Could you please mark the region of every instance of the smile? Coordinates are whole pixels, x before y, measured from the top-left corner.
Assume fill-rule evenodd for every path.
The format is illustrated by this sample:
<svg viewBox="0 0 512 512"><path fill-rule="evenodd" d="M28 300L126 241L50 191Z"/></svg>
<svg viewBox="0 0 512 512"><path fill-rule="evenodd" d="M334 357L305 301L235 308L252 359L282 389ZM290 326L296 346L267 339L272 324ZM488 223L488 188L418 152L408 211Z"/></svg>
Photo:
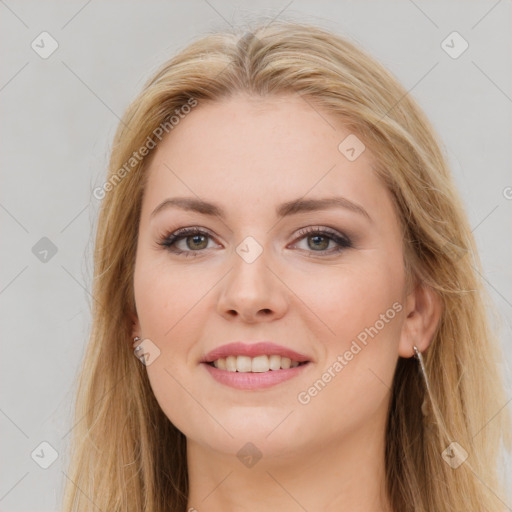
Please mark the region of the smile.
<svg viewBox="0 0 512 512"><path fill-rule="evenodd" d="M287 357L276 355L261 355L254 357L240 355L236 356L232 355L225 358L223 357L215 360L209 364L221 370L226 370L230 372L259 373L284 369L294 368L305 362L300 363Z"/></svg>
<svg viewBox="0 0 512 512"><path fill-rule="evenodd" d="M214 380L222 384L236 389L253 390L274 386L301 374L313 361L312 357L295 351L289 348L268 341L252 342L246 343L239 341L220 346L206 354L200 362Z"/></svg>

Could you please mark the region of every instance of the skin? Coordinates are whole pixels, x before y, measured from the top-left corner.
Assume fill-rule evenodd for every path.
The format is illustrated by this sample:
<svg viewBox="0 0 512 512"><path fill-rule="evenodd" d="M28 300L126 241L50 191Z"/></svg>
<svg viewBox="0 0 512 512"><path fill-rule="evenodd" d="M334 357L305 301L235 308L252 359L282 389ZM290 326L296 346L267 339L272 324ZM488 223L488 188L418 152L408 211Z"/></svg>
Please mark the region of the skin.
<svg viewBox="0 0 512 512"><path fill-rule="evenodd" d="M420 286L406 290L401 234L390 194L372 170L373 156L368 148L352 163L337 148L350 132L327 112L320 113L298 96L256 98L241 94L219 102L200 104L161 142L152 159L141 214L134 280L137 314L134 318L134 336L150 339L161 352L146 368L154 394L166 416L186 435L190 486L188 507L201 511L345 510L370 512L390 510L385 494L384 466L385 426L392 380L398 357L413 357L413 344L423 352L431 341L441 309L435 294ZM216 382L199 362L203 355L216 347L237 340L251 341L270 340L308 355L312 362L299 376L264 390L237 390ZM298 394L308 389L347 350L360 332L373 325L396 302L403 307L307 405L298 402ZM277 218L276 205L298 198L320 198L342 195L365 209L371 218L340 207ZM150 215L165 198L189 196L217 203L227 211L225 219L170 207ZM177 242L179 249L200 255L177 255L158 244L170 233L189 225L208 230L213 236L198 240L191 237ZM352 238L353 247L329 253L337 244L331 239L297 234L301 227L331 228ZM252 236L263 248L260 257L248 264L235 250L246 236ZM250 441L263 456L252 468L244 465L235 454Z"/></svg>

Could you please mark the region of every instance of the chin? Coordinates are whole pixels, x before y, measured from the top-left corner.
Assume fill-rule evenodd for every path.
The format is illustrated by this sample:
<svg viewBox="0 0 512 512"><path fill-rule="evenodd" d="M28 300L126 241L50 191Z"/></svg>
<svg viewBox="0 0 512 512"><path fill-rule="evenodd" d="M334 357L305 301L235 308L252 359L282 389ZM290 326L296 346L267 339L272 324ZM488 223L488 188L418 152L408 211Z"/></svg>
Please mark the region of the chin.
<svg viewBox="0 0 512 512"><path fill-rule="evenodd" d="M296 455L298 450L308 442L304 434L304 422L300 425L296 424L300 419L298 413L282 408L265 411L260 408L252 408L244 407L236 408L232 407L224 414L217 413L216 418L221 425L213 420L196 424L194 428L184 429L187 439L210 449L241 458L247 451L249 456L253 451L255 456L262 456L263 459ZM310 443L315 443L313 438Z"/></svg>

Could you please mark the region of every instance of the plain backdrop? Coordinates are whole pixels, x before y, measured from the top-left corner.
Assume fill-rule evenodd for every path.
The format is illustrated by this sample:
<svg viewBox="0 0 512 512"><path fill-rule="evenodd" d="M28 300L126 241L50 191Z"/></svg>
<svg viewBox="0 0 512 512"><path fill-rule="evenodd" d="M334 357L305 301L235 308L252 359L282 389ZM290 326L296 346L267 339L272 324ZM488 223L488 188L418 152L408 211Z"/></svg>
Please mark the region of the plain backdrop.
<svg viewBox="0 0 512 512"><path fill-rule="evenodd" d="M103 183L113 133L124 109L158 65L201 34L258 19L280 18L314 23L341 34L360 44L394 73L424 109L441 136L480 251L484 269L483 278L501 316L503 343L506 357L502 364L508 376L508 398L512 398L510 383L512 314L512 186L511 163L512 121L512 17L510 0L488 1L290 1L234 2L226 0L195 0L186 2L80 1L47 2L0 0L0 39L1 177L0 200L1 242L0 297L2 342L0 420L1 433L0 512L57 512L65 477L75 378L90 326L90 296L92 235L99 203L92 195L93 188ZM59 47L46 59L40 54L51 50L53 44ZM512 477L509 458L503 469ZM512 511L510 495L503 500ZM453 55L446 53L446 39ZM468 43L468 49L454 57Z"/></svg>

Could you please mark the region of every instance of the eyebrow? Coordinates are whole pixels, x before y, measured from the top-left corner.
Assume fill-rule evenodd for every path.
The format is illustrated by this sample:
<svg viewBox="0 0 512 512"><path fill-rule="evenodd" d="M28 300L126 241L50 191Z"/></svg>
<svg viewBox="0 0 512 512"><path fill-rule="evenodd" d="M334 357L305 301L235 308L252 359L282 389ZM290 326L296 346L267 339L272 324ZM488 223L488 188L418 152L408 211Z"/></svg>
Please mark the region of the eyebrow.
<svg viewBox="0 0 512 512"><path fill-rule="evenodd" d="M331 197L310 199L305 199L301 198L283 203L276 208L276 216L283 217L308 212L325 210L335 208L341 208L349 210L366 217L370 222L374 222L367 211L360 205L353 202L342 196ZM169 198L160 203L151 213L151 217L153 217L162 210L173 207L188 211L193 211L204 215L215 216L225 220L226 215L223 209L219 205L196 198L192 197L178 197L174 198Z"/></svg>

